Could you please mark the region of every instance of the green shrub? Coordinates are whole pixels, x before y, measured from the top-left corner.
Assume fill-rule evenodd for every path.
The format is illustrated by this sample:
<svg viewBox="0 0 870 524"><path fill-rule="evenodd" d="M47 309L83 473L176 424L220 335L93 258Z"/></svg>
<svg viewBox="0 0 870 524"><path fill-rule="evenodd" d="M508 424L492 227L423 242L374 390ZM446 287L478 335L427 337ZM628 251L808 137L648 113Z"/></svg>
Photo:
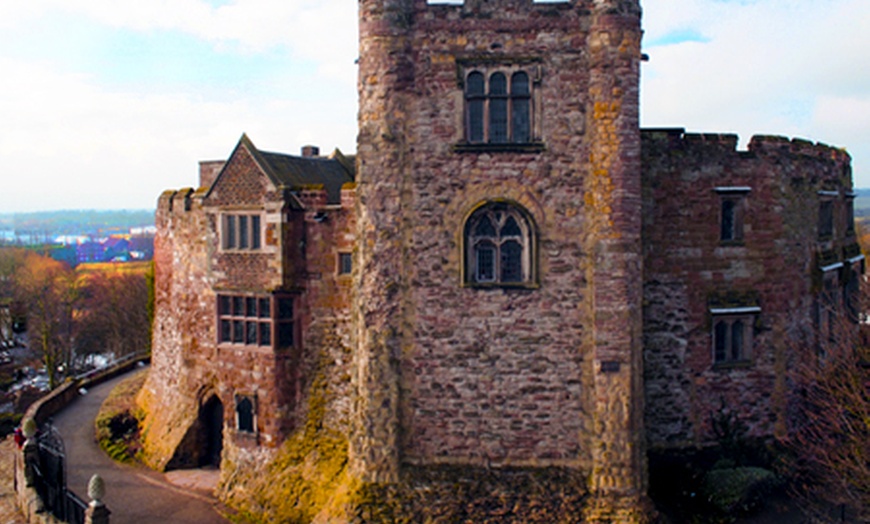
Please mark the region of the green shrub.
<svg viewBox="0 0 870 524"><path fill-rule="evenodd" d="M750 467L733 467L735 468L713 469L705 475L702 485L702 493L707 501L717 510L729 515L748 512L763 504L764 497L768 495L780 484L774 473L764 468Z"/></svg>

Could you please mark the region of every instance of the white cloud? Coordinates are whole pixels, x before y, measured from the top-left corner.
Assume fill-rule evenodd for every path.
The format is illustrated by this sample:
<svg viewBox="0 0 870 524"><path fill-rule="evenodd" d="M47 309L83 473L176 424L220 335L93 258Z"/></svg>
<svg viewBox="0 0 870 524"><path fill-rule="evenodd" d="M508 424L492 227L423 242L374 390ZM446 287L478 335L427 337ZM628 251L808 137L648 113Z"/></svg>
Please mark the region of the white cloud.
<svg viewBox="0 0 870 524"><path fill-rule="evenodd" d="M201 0L36 0L55 4L56 8L84 14L108 26L138 31L171 30L184 32L219 45L238 45L244 52L255 53L278 47L286 47L298 58L322 62L324 71L334 73L333 61L345 63L355 57L357 27L355 3L344 0L238 0L230 4L215 7Z"/></svg>
<svg viewBox="0 0 870 524"><path fill-rule="evenodd" d="M83 208L139 208L152 206L163 189L197 185L197 160L226 158L242 132L247 131L260 148L292 152L305 143L317 143L327 150L337 143L346 151L353 152L355 139L354 104L351 91L347 104L338 106L338 116L326 114L322 105L291 99L265 101L255 104L245 101L215 103L190 95L166 93L144 94L110 91L94 84L86 77L58 73L48 66L22 63L0 58L0 69L5 73L0 81L0 130L4 138L0 142L0 210L5 212L30 209ZM289 122L286 115L295 115L300 125Z"/></svg>

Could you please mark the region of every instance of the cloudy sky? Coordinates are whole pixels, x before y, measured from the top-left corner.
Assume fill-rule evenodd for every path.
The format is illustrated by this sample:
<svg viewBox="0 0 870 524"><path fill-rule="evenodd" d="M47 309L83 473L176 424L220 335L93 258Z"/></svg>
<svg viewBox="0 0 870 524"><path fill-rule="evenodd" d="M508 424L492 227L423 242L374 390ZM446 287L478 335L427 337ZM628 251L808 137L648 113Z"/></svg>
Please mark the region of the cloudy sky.
<svg viewBox="0 0 870 524"><path fill-rule="evenodd" d="M196 184L198 160L226 158L243 131L262 149L294 153L307 143L354 152L356 125L356 1L347 0L0 0L0 212L64 209L152 208L162 189ZM870 0L645 0L644 50L652 59L643 66L642 125L675 126L700 131L739 133L743 145L753 133L797 136L848 148L852 155L857 187L870 187L870 30Z"/></svg>

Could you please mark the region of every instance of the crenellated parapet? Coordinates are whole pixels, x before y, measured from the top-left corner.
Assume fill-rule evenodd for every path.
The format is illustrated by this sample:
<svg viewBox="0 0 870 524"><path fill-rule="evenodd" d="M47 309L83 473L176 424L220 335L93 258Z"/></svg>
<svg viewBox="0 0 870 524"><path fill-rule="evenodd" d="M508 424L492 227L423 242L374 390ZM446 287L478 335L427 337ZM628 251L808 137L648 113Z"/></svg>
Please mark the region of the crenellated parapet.
<svg viewBox="0 0 870 524"><path fill-rule="evenodd" d="M715 133L688 133L682 128L666 128L662 129L645 129L641 131L643 149L650 166L663 160L678 161L684 164L695 163L707 163L713 166L718 162L763 162L773 164L798 166L805 163L804 174L811 170L815 175L835 179L843 176L847 178L851 177L851 155L844 149L804 139L770 135L755 135L749 141L748 147L744 150L738 148L738 135ZM775 172L785 172L784 168Z"/></svg>

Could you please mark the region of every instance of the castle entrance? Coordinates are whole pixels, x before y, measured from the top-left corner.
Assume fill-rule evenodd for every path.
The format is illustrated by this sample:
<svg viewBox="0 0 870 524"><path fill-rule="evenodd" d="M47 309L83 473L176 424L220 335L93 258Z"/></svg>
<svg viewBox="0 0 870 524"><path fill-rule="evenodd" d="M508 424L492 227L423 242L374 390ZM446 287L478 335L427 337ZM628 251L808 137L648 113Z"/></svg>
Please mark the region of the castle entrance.
<svg viewBox="0 0 870 524"><path fill-rule="evenodd" d="M203 452L200 456L199 465L201 467L207 466L220 467L222 446L223 419L224 409L222 402L216 396L212 396L203 406L200 411L200 426L203 432L204 442Z"/></svg>

